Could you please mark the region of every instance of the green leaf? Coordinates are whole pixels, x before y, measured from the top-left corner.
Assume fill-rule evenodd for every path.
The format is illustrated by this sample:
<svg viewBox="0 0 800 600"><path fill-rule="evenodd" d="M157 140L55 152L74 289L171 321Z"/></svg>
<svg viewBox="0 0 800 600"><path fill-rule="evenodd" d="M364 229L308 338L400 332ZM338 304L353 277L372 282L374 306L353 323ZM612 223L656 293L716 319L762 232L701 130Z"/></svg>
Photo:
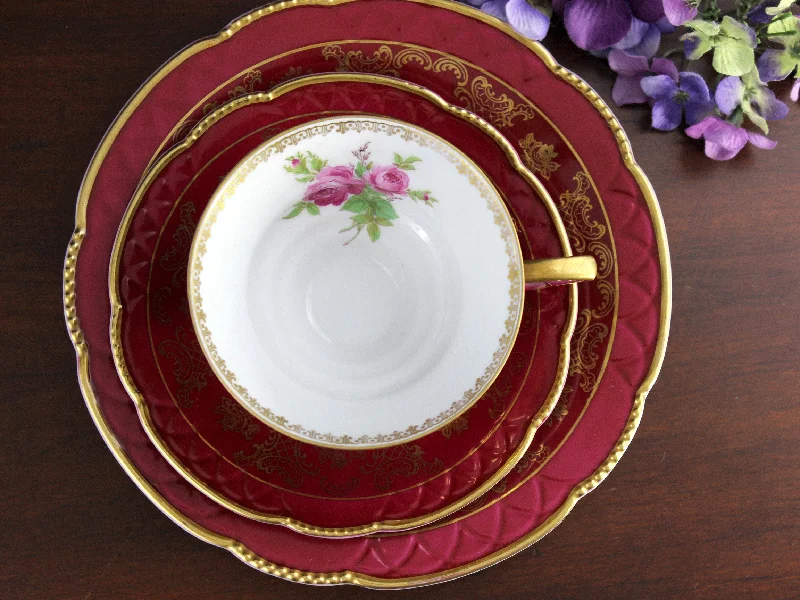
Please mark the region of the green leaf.
<svg viewBox="0 0 800 600"><path fill-rule="evenodd" d="M375 201L375 213L378 217L389 220L398 218L397 214L391 203L386 200L382 198Z"/></svg>
<svg viewBox="0 0 800 600"><path fill-rule="evenodd" d="M325 166L325 163L320 157L310 152L308 154L310 159L311 169L318 172Z"/></svg>
<svg viewBox="0 0 800 600"><path fill-rule="evenodd" d="M369 170L371 170L373 168L373 164L375 164L371 161L366 165L366 169Z"/></svg>
<svg viewBox="0 0 800 600"><path fill-rule="evenodd" d="M305 175L296 177L296 181L306 183L314 180L315 179L314 175Z"/></svg>
<svg viewBox="0 0 800 600"><path fill-rule="evenodd" d="M798 32L798 22L794 15L788 13L782 15L779 17L772 20L768 26L767 31L768 36L780 35L784 35Z"/></svg>
<svg viewBox="0 0 800 600"><path fill-rule="evenodd" d="M695 30L709 37L717 35L720 31L721 27L718 23L706 21L702 19L698 19L694 20L690 20L683 25Z"/></svg>
<svg viewBox="0 0 800 600"><path fill-rule="evenodd" d="M409 163L420 162L422 159L418 157L414 156L409 156L402 162Z"/></svg>
<svg viewBox="0 0 800 600"><path fill-rule="evenodd" d="M756 44L751 37L753 32L748 26L727 15L723 19L720 28L721 31L727 38L739 41L752 46L754 48Z"/></svg>
<svg viewBox="0 0 800 600"><path fill-rule="evenodd" d="M362 225L365 225L371 222L371 218L368 215L364 214L358 214L354 216L353 215L352 219L354 223Z"/></svg>
<svg viewBox="0 0 800 600"><path fill-rule="evenodd" d="M290 219L295 217L305 210L307 202L302 201L295 204L292 209L287 215L282 218L284 219Z"/></svg>
<svg viewBox="0 0 800 600"><path fill-rule="evenodd" d="M375 243L380 237L380 230L379 226L375 223L369 223L367 226L367 232L371 240Z"/></svg>
<svg viewBox="0 0 800 600"><path fill-rule="evenodd" d="M359 161L356 166L354 172L356 176L357 177L361 178L365 174L366 170L364 166L361 161Z"/></svg>
<svg viewBox="0 0 800 600"><path fill-rule="evenodd" d="M398 165L404 162L402 158L398 153L394 153L393 161L395 165Z"/></svg>
<svg viewBox="0 0 800 600"><path fill-rule="evenodd" d="M712 63L715 70L723 75L738 76L744 75L751 71L755 64L755 57L753 49L743 44L732 41L725 41L719 45L715 49Z"/></svg>
<svg viewBox="0 0 800 600"><path fill-rule="evenodd" d="M306 202L306 208L308 213L312 215L317 216L320 214L320 210L318 206L312 202Z"/></svg>
<svg viewBox="0 0 800 600"><path fill-rule="evenodd" d="M342 205L341 210L344 210L355 213L361 213L365 212L369 206L369 202L360 195L356 196L352 196Z"/></svg>
<svg viewBox="0 0 800 600"><path fill-rule="evenodd" d="M403 170L415 170L415 168L412 164L403 163L395 166Z"/></svg>
<svg viewBox="0 0 800 600"><path fill-rule="evenodd" d="M386 219L379 217L375 217L374 222L382 226L393 226L394 224L390 221Z"/></svg>

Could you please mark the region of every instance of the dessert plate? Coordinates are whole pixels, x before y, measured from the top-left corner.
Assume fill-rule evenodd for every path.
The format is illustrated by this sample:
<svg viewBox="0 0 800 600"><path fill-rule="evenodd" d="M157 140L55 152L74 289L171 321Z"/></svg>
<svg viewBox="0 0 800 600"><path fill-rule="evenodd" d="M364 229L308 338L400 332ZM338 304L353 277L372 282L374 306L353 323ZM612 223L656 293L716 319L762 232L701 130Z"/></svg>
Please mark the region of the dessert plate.
<svg viewBox="0 0 800 600"><path fill-rule="evenodd" d="M431 521L471 502L491 487L521 459L535 430L550 413L563 382L573 310L573 285L527 293L522 323L509 363L483 398L458 421L411 444L378 451L335 451L291 440L260 424L230 398L203 357L189 318L186 279L189 246L197 221L221 179L262 140L325 114L369 110L411 123L420 122L445 139L469 148L499 190L521 210L536 238L520 227L524 256L555 256L568 247L560 220L553 218L554 207L535 195L528 180L511 167L500 145L472 122L440 108L430 100L430 93L406 84L369 76L339 75L323 81L310 78L282 86L271 93L242 97L210 114L195 130L197 135L170 152L148 174L131 202L118 236L109 280L116 309L112 336L117 364L151 438L162 452L199 489L228 508L249 517L320 535L356 535L379 529L401 529Z"/></svg>
<svg viewBox="0 0 800 600"><path fill-rule="evenodd" d="M552 529L613 469L632 439L641 418L645 398L656 379L666 348L671 302L671 283L666 237L657 201L615 117L588 85L558 65L540 45L525 40L495 19L457 3L375 0L371 2L275 5L245 15L217 36L187 48L153 76L122 111L101 144L87 172L78 201L75 230L65 259L65 319L77 351L79 379L89 410L108 446L140 489L175 522L195 536L226 549L252 567L289 580L318 584L351 584L396 589L441 582L483 569L533 544ZM431 527L400 534L341 540L321 540L243 518L199 494L155 451L114 369L108 335L109 308L105 298L105 275L117 223L144 170L173 140L180 139L218 100L274 85L280 79L310 70L380 70L433 88L449 100L471 105L510 138L556 200L576 250L588 248L601 265L597 282L581 285L579 326L571 344L572 364L564 394L517 469L474 506Z"/></svg>

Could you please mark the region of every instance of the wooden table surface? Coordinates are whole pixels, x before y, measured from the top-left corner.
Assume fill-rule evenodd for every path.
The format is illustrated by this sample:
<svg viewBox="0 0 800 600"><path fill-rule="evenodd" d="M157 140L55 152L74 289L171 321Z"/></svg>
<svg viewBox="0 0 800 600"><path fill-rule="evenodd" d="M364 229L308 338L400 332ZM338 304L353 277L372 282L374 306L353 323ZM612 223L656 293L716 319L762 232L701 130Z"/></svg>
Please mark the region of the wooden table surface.
<svg viewBox="0 0 800 600"><path fill-rule="evenodd" d="M715 163L704 158L699 144L681 135L652 132L645 108L618 110L637 157L658 193L668 230L674 276L674 308L668 356L633 445L606 482L580 503L567 520L534 547L484 572L444 585L401 593L408 598L618 598L654 599L671 598L800 598L800 506L797 489L800 478L800 197L800 106L793 106L788 119L774 125L775 151L746 150L731 163ZM0 598L7 599L358 598L379 593L355 588L315 589L274 579L250 569L225 552L188 536L159 512L123 473L92 424L76 382L74 357L62 317L62 260L73 226L75 198L86 166L108 125L137 86L176 51L197 38L208 35L253 6L252 0L130 2L42 0L3 2L0 49L3 79L0 136L1 197L0 388ZM547 42L559 59L609 99L612 76L599 60L587 57L554 35Z"/></svg>

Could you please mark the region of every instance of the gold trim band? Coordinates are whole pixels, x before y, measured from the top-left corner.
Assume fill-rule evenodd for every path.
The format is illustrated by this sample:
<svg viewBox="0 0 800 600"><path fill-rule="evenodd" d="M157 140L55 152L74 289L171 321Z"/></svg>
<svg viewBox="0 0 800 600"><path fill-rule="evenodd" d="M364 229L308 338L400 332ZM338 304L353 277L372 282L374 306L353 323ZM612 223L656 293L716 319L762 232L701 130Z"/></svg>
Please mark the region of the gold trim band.
<svg viewBox="0 0 800 600"><path fill-rule="evenodd" d="M371 576L349 571L321 573L287 568L259 557L242 543L211 531L185 516L159 493L132 462L104 418L90 381L88 347L81 331L75 305L75 265L86 231L86 210L99 168L123 126L153 88L173 70L192 56L223 42L249 23L273 13L299 6L330 6L346 3L353 0L294 0L275 4L252 12L235 21L217 35L192 45L178 54L146 81L123 109L102 140L85 176L78 195L74 232L69 242L64 265L64 309L66 325L76 351L79 383L92 419L105 442L126 473L142 492L169 518L188 533L228 551L248 565L265 573L291 581L321 585L351 584L374 588L408 588L446 581L475 572L499 562L528 547L546 535L571 512L578 500L597 486L615 466L628 446L640 422L646 397L658 376L665 356L672 305L672 280L666 231L656 196L646 176L634 159L628 140L620 124L603 100L581 79L559 65L543 46L516 33L510 26L471 7L445 0L408 0L465 15L501 31L532 51L555 74L584 95L605 119L614 134L624 162L638 183L648 207L653 224L660 264L661 286L660 327L651 366L637 391L627 423L615 446L595 472L573 488L567 499L547 521L521 538L496 552L458 567L421 576L393 579Z"/></svg>

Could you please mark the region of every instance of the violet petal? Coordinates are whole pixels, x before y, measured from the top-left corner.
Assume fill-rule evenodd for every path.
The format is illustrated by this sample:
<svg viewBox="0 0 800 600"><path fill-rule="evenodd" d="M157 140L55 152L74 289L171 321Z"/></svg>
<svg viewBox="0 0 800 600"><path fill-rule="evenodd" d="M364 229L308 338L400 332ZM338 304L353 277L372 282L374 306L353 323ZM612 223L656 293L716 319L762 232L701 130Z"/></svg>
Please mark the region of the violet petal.
<svg viewBox="0 0 800 600"><path fill-rule="evenodd" d="M786 60L786 50L767 49L758 60L757 65L760 79L765 82L783 80L793 72L797 64Z"/></svg>
<svg viewBox="0 0 800 600"><path fill-rule="evenodd" d="M505 8L508 0L488 0L481 5L481 10L487 14L500 19L506 22L506 17Z"/></svg>
<svg viewBox="0 0 800 600"><path fill-rule="evenodd" d="M578 47L587 50L600 50L614 45L624 37L630 28L632 15L628 6L624 0L571 0L565 5L564 20L569 36Z"/></svg>
<svg viewBox="0 0 800 600"><path fill-rule="evenodd" d="M663 6L666 17L672 25L679 26L690 20L694 19L698 13L698 8L690 6L683 0L663 0Z"/></svg>
<svg viewBox="0 0 800 600"><path fill-rule="evenodd" d="M640 83L643 75L619 75L612 89L612 100L619 106L631 104L641 104L648 102L648 97L642 89Z"/></svg>
<svg viewBox="0 0 800 600"><path fill-rule="evenodd" d="M705 141L705 152L706 156L714 160L723 161L732 159L738 154L741 149L728 149L721 145L710 141Z"/></svg>
<svg viewBox="0 0 800 600"><path fill-rule="evenodd" d="M610 68L621 75L630 75L643 74L649 72L647 57L631 55L622 50L612 49L608 57L608 60Z"/></svg>
<svg viewBox="0 0 800 600"><path fill-rule="evenodd" d="M719 118L711 116L704 119L698 123L686 129L685 132L689 137L696 139L702 138L705 133Z"/></svg>
<svg viewBox="0 0 800 600"><path fill-rule="evenodd" d="M747 131L748 138L751 143L756 146L763 149L771 149L776 148L777 142L766 137L758 133L750 131Z"/></svg>
<svg viewBox="0 0 800 600"><path fill-rule="evenodd" d="M710 93L707 85L703 77L696 73L692 72L682 72L680 75L680 83L678 87L689 95L690 100L697 102L710 100Z"/></svg>
<svg viewBox="0 0 800 600"><path fill-rule="evenodd" d="M791 101L797 102L800 98L800 78L794 82L794 83L791 89L790 95Z"/></svg>
<svg viewBox="0 0 800 600"><path fill-rule="evenodd" d="M768 120L779 120L785 118L788 113L788 106L777 98L772 90L764 86L758 89L750 100L750 105L754 112Z"/></svg>
<svg viewBox="0 0 800 600"><path fill-rule="evenodd" d="M627 50L632 54L636 54L645 56L649 58L654 56L658 50L661 42L661 32L655 25L651 24L639 44Z"/></svg>
<svg viewBox="0 0 800 600"><path fill-rule="evenodd" d="M744 85L739 77L729 76L722 79L716 88L714 97L717 105L722 113L729 115L740 105L743 99L744 91Z"/></svg>
<svg viewBox="0 0 800 600"><path fill-rule="evenodd" d="M704 134L704 138L708 141L718 144L727 149L738 151L746 145L748 141L748 133L742 128L718 119L707 128Z"/></svg>
<svg viewBox="0 0 800 600"><path fill-rule="evenodd" d="M662 131L670 131L678 127L681 123L683 110L681 105L671 100L659 100L653 105L652 114L652 127Z"/></svg>
<svg viewBox="0 0 800 600"><path fill-rule="evenodd" d="M509 0L505 8L506 16L510 24L520 33L526 37L537 41L543 39L546 35L549 29L550 23L550 17L524 0Z"/></svg>
<svg viewBox="0 0 800 600"><path fill-rule="evenodd" d="M677 83L679 80L679 75L677 67L671 60L664 58L653 58L651 69L653 73L667 75Z"/></svg>
<svg viewBox="0 0 800 600"><path fill-rule="evenodd" d="M614 48L626 50L639 44L647 32L650 25L636 18L631 18L631 24L625 36L618 42L614 44ZM641 54L639 53L630 53L633 54Z"/></svg>
<svg viewBox="0 0 800 600"><path fill-rule="evenodd" d="M653 23L665 16L663 0L627 0L633 14L637 18L649 23Z"/></svg>
<svg viewBox="0 0 800 600"><path fill-rule="evenodd" d="M650 97L656 100L671 100L677 91L676 83L667 75L656 75L642 78L641 83L642 90Z"/></svg>

